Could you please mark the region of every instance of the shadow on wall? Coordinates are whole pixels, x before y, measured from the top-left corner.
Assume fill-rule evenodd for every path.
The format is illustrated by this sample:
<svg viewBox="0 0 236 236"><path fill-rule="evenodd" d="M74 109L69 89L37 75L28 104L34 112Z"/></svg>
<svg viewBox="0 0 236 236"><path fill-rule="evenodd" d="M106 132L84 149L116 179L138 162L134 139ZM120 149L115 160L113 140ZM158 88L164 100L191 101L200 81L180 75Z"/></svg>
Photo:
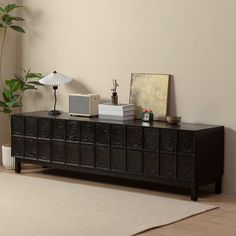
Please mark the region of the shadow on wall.
<svg viewBox="0 0 236 236"><path fill-rule="evenodd" d="M69 91L68 95L70 93L89 93L89 91L85 85L78 81L80 79L73 79L72 82L71 82L67 84L66 85Z"/></svg>
<svg viewBox="0 0 236 236"><path fill-rule="evenodd" d="M80 82L79 83L79 79L73 79L71 83L67 84L66 85L68 90L69 90L68 94L73 93L71 94L76 93L88 93L86 94L92 93L85 85ZM99 102L103 103L106 103L111 102L111 99L101 97L101 101Z"/></svg>

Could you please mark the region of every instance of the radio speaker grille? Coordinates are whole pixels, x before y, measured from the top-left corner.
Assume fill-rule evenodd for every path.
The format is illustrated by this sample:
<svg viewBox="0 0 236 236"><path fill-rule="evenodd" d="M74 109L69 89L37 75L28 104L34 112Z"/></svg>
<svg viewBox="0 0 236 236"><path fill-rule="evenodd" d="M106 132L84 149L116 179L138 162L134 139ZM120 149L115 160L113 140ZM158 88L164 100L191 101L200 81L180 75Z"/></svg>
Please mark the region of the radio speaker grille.
<svg viewBox="0 0 236 236"><path fill-rule="evenodd" d="M79 96L69 96L69 113L82 114L89 114L89 97Z"/></svg>

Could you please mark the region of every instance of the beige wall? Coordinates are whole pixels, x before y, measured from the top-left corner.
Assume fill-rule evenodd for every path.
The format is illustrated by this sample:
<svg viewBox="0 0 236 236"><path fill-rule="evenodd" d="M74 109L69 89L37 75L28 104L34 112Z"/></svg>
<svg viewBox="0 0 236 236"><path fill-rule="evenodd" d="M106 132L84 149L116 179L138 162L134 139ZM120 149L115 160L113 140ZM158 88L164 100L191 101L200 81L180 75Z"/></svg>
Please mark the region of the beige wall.
<svg viewBox="0 0 236 236"><path fill-rule="evenodd" d="M236 16L235 12L236 6L235 0L142 0L22 0L26 8L24 15L30 22L27 26L28 32L22 43L22 50L19 50L19 61L25 66L31 65L33 70L38 70L46 74L56 70L74 78L74 82L61 88L59 92L59 108L68 111L68 93L73 92L87 91L100 94L105 100L110 98L111 79L117 78L120 84L119 90L119 97L121 102L128 102L130 78L131 72L146 72L169 73L174 75L174 83L171 88L171 110L182 116L184 122L195 122L225 125L226 129L225 140L225 171L223 188L225 192L236 193L236 111L235 107L236 95L236 71L235 67L236 43ZM43 88L43 95L33 96L25 104L25 110L33 110L48 109L52 107L52 96L49 89Z"/></svg>

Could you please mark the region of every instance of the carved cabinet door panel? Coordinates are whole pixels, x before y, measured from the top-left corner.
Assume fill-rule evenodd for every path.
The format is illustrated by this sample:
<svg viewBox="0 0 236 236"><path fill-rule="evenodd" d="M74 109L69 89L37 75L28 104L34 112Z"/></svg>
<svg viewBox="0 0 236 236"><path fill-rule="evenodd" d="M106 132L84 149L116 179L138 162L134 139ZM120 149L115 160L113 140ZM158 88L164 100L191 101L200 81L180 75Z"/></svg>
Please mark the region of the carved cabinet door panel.
<svg viewBox="0 0 236 236"><path fill-rule="evenodd" d="M111 145L114 146L121 147L125 147L126 145L126 130L125 126L121 125L112 125L111 128Z"/></svg>
<svg viewBox="0 0 236 236"><path fill-rule="evenodd" d="M66 140L71 141L79 141L80 139L80 123L77 121L66 121Z"/></svg>
<svg viewBox="0 0 236 236"><path fill-rule="evenodd" d="M96 149L96 168L101 169L109 170L110 168L110 148L105 146L97 146Z"/></svg>
<svg viewBox="0 0 236 236"><path fill-rule="evenodd" d="M94 167L94 147L93 145L81 144L81 148L80 165L83 166L90 167Z"/></svg>
<svg viewBox="0 0 236 236"><path fill-rule="evenodd" d="M166 129L161 129L161 138L160 145L161 152L174 153L176 152L177 148L177 134L176 130Z"/></svg>
<svg viewBox="0 0 236 236"><path fill-rule="evenodd" d="M153 175L158 175L159 173L159 153L153 152L144 152L143 155L144 174Z"/></svg>
<svg viewBox="0 0 236 236"><path fill-rule="evenodd" d="M142 129L141 127L131 126L127 126L127 147L134 148L136 148L141 149L142 147Z"/></svg>
<svg viewBox="0 0 236 236"><path fill-rule="evenodd" d="M176 156L174 155L165 154L161 154L160 157L160 175L166 177L172 178L176 178L177 175L176 174L177 163L176 162Z"/></svg>
<svg viewBox="0 0 236 236"><path fill-rule="evenodd" d="M65 138L65 121L63 120L57 119L53 119L52 122L52 138L56 140L64 140Z"/></svg>
<svg viewBox="0 0 236 236"><path fill-rule="evenodd" d="M24 158L29 159L37 159L37 139L29 138L25 138L24 143Z"/></svg>
<svg viewBox="0 0 236 236"><path fill-rule="evenodd" d="M65 143L60 141L52 141L52 162L57 163L64 164L65 162Z"/></svg>
<svg viewBox="0 0 236 236"><path fill-rule="evenodd" d="M37 131L38 133L37 126L37 118L31 117L25 117L25 136L32 137L37 137Z"/></svg>
<svg viewBox="0 0 236 236"><path fill-rule="evenodd" d="M81 122L81 142L94 143L95 139L95 124L91 122Z"/></svg>
<svg viewBox="0 0 236 236"><path fill-rule="evenodd" d="M159 149L159 129L155 128L144 128L144 149L156 151L160 150Z"/></svg>
<svg viewBox="0 0 236 236"><path fill-rule="evenodd" d="M23 136L24 134L24 117L18 116L13 116L12 119L12 134L15 135L19 135Z"/></svg>
<svg viewBox="0 0 236 236"><path fill-rule="evenodd" d="M110 143L110 125L108 124L101 123L97 123L96 126L96 143L99 144L109 145Z"/></svg>
<svg viewBox="0 0 236 236"><path fill-rule="evenodd" d="M125 149L120 149L112 148L111 153L111 169L115 171L124 172L125 172L126 168L126 154Z"/></svg>
<svg viewBox="0 0 236 236"><path fill-rule="evenodd" d="M142 153L141 151L131 150L127 150L127 171L131 173L140 173L141 175L142 171Z"/></svg>
<svg viewBox="0 0 236 236"><path fill-rule="evenodd" d="M186 179L193 180L194 178L194 157L189 156L185 156L181 155L182 156L178 156L178 178L182 179Z"/></svg>
<svg viewBox="0 0 236 236"><path fill-rule="evenodd" d="M192 132L186 131L179 131L178 134L178 153L187 154L193 154L194 152L194 137Z"/></svg>
<svg viewBox="0 0 236 236"><path fill-rule="evenodd" d="M66 162L67 164L71 164L78 165L79 163L79 143L73 142L66 142Z"/></svg>
<svg viewBox="0 0 236 236"><path fill-rule="evenodd" d="M24 153L24 139L25 138L21 137L12 136L12 156L17 157L22 157L23 159Z"/></svg>
<svg viewBox="0 0 236 236"><path fill-rule="evenodd" d="M51 119L43 118L38 118L38 137L41 138L50 139L51 137Z"/></svg>
<svg viewBox="0 0 236 236"><path fill-rule="evenodd" d="M42 161L45 161L49 162L50 161L51 153L51 145L50 141L41 139L38 139L38 159Z"/></svg>

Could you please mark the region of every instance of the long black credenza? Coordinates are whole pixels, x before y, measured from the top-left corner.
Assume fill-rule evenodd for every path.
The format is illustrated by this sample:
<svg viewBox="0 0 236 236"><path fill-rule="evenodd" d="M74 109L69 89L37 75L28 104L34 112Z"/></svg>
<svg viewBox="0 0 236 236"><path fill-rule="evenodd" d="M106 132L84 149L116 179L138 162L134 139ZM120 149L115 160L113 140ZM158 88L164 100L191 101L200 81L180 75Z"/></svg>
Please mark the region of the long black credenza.
<svg viewBox="0 0 236 236"><path fill-rule="evenodd" d="M37 164L43 166L116 177L184 187L191 189L191 200L197 200L198 196L198 187L209 184L215 183L215 193L221 193L221 181L223 173L224 155L224 127L220 126L182 123L179 125L170 125L164 122L157 122L147 123L139 120L125 121L102 120L98 118L72 117L67 112L55 117L49 116L47 111L16 114L12 115L11 122L12 154L15 158L15 172L21 173L21 162Z"/></svg>

